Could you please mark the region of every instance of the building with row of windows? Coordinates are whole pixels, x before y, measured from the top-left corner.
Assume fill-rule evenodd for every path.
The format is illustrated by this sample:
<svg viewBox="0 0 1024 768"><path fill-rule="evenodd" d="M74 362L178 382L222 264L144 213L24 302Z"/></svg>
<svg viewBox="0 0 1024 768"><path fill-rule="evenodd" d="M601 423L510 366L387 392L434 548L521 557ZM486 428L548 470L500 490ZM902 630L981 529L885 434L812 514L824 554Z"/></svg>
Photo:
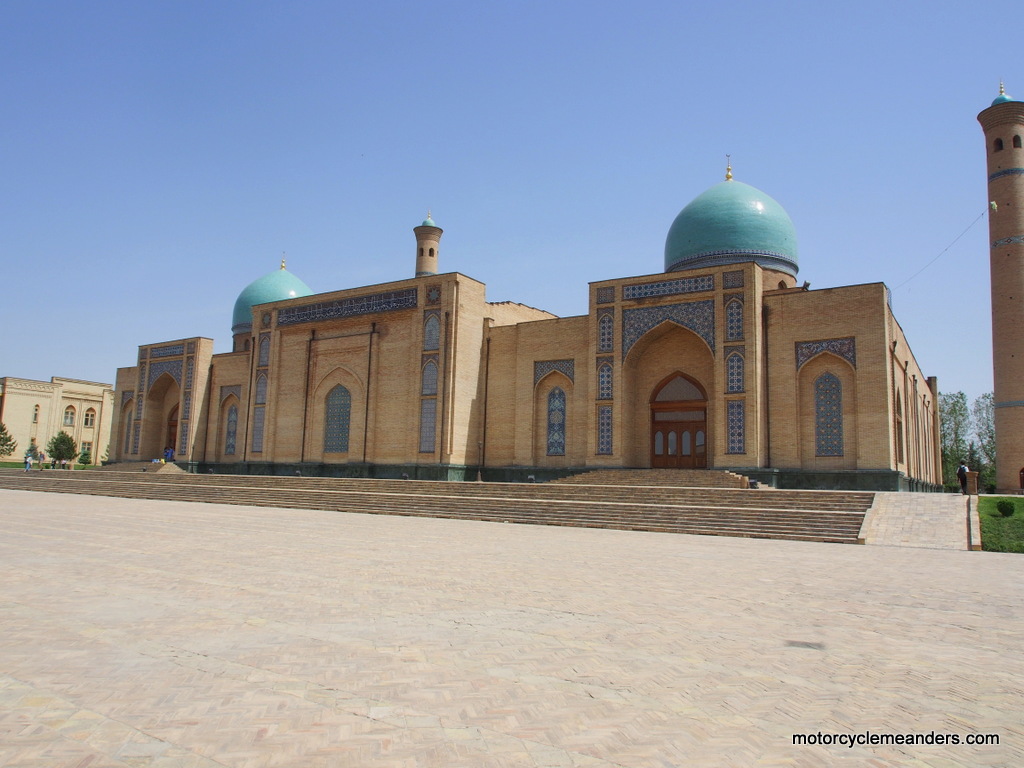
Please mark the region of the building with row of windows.
<svg viewBox="0 0 1024 768"><path fill-rule="evenodd" d="M243 289L234 306L232 352L215 355L209 338L187 338L141 345L134 365L117 371L114 457L120 461L151 460L170 447L193 469L262 473L513 480L608 467L718 468L735 470L779 487L925 489L940 484L937 382L922 372L890 307L888 288L879 282L817 290L799 282L796 232L785 210L764 192L734 179L728 176L687 205L668 229L663 265L657 273L592 282L586 314L566 318L513 302L487 302L484 285L465 274L438 271L441 230L430 217L416 228L415 275L389 283L317 293L282 266Z"/></svg>
<svg viewBox="0 0 1024 768"><path fill-rule="evenodd" d="M114 412L114 393L112 385L66 378L54 377L48 382L3 376L0 380L0 419L17 443L16 459L22 458L32 445L44 452L51 438L62 430L74 439L82 456L87 454L93 464L99 464L108 448Z"/></svg>

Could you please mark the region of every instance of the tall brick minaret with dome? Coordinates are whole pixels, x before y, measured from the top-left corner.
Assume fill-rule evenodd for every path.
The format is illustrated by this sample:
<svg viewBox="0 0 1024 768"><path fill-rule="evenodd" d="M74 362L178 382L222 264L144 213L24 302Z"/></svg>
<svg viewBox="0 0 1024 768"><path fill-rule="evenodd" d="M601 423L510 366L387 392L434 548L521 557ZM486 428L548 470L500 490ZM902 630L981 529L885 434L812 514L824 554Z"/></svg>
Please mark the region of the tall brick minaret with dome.
<svg viewBox="0 0 1024 768"><path fill-rule="evenodd" d="M997 492L1020 492L1024 486L1024 145L1024 103L1007 96L1001 84L999 97L977 116L985 134L988 178L991 286L997 479Z"/></svg>

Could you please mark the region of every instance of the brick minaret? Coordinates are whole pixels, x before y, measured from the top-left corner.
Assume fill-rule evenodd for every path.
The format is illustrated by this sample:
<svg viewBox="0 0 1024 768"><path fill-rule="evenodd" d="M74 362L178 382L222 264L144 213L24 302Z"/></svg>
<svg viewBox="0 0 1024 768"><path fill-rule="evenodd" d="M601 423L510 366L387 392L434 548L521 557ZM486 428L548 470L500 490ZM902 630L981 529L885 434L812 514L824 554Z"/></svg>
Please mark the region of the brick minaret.
<svg viewBox="0 0 1024 768"><path fill-rule="evenodd" d="M1021 491L1024 468L1024 146L1024 103L1007 97L1001 85L999 97L977 116L985 135L987 160L990 237L990 256L997 475L997 489L1000 493Z"/></svg>
<svg viewBox="0 0 1024 768"><path fill-rule="evenodd" d="M437 256L439 248L439 243L443 230L435 225L428 210L428 216L419 227L413 227L417 242L416 277L427 276L437 274Z"/></svg>

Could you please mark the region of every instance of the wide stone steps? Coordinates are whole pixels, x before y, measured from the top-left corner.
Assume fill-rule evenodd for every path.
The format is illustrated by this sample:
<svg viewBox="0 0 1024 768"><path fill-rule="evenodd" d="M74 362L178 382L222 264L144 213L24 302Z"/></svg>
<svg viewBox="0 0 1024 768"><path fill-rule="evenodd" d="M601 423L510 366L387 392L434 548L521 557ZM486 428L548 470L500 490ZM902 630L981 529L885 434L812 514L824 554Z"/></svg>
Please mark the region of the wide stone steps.
<svg viewBox="0 0 1024 768"><path fill-rule="evenodd" d="M873 494L833 494L826 492L788 492L790 501L803 503L779 506L781 492L737 491L742 496L729 500L733 493L700 489L676 489L673 495L660 488L564 487L545 485L384 480L180 474L145 472L28 472L0 469L0 487L18 489L146 499L159 499L473 520L702 534L855 543ZM843 505L827 509L828 496Z"/></svg>
<svg viewBox="0 0 1024 768"><path fill-rule="evenodd" d="M587 471L550 481L551 483L563 485L641 485L648 486L722 488L749 489L749 478L729 471L700 469L612 469Z"/></svg>

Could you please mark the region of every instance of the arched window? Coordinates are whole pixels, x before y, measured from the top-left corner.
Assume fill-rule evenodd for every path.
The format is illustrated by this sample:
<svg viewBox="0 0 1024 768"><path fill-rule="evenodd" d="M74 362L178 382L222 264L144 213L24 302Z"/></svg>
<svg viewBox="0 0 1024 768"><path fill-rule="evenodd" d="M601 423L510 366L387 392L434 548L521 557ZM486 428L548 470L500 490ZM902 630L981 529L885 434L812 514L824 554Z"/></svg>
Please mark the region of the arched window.
<svg viewBox="0 0 1024 768"><path fill-rule="evenodd" d="M435 256L435 249L431 248L429 250L429 257L432 258Z"/></svg>
<svg viewBox="0 0 1024 768"><path fill-rule="evenodd" d="M233 405L228 409L226 428L225 446L224 455L234 455L236 451L236 444L238 420L238 410L237 406Z"/></svg>
<svg viewBox="0 0 1024 768"><path fill-rule="evenodd" d="M269 336L265 336L260 339L259 346L258 365L262 367L269 365L270 347L270 341Z"/></svg>
<svg viewBox="0 0 1024 768"><path fill-rule="evenodd" d="M1003 140L1000 138L996 138L994 142L994 151L997 152L1002 151L1004 147Z"/></svg>
<svg viewBox="0 0 1024 768"><path fill-rule="evenodd" d="M726 335L728 340L737 340L743 338L743 304L739 299L734 299L727 304L726 309Z"/></svg>
<svg viewBox="0 0 1024 768"><path fill-rule="evenodd" d="M268 381L266 375L260 374L257 378L255 390L255 404L265 404L267 401L267 393Z"/></svg>
<svg viewBox="0 0 1024 768"><path fill-rule="evenodd" d="M93 428L95 425L96 410L89 408L84 415L83 426L87 428Z"/></svg>
<svg viewBox="0 0 1024 768"><path fill-rule="evenodd" d="M566 445L566 394L560 387L556 387L548 394L547 411L547 456L564 456Z"/></svg>
<svg viewBox="0 0 1024 768"><path fill-rule="evenodd" d="M613 370L611 364L605 363L598 368L598 399L613 399Z"/></svg>
<svg viewBox="0 0 1024 768"><path fill-rule="evenodd" d="M63 425L69 427L73 427L75 424L75 420L76 412L74 406L69 406L64 410Z"/></svg>
<svg viewBox="0 0 1024 768"><path fill-rule="evenodd" d="M38 423L40 410L40 406L38 404L34 406L33 414L32 423Z"/></svg>
<svg viewBox="0 0 1024 768"><path fill-rule="evenodd" d="M422 374L422 380L421 395L436 395L438 391L438 368L436 363L431 360L424 366Z"/></svg>
<svg viewBox="0 0 1024 768"><path fill-rule="evenodd" d="M426 320L424 324L424 338L423 349L426 351L434 351L439 349L440 343L440 321L438 315L432 314Z"/></svg>
<svg viewBox="0 0 1024 768"><path fill-rule="evenodd" d="M744 375L744 357L738 352L733 352L728 357L726 362L727 374L727 391L731 393L734 392L743 392L745 388Z"/></svg>
<svg viewBox="0 0 1024 768"><path fill-rule="evenodd" d="M897 462L901 464L904 462L904 435L903 412L901 394L898 390L896 401L896 444Z"/></svg>
<svg viewBox="0 0 1024 768"><path fill-rule="evenodd" d="M328 393L325 403L324 453L346 453L349 448L349 440L351 405L351 396L349 390L341 385L337 385Z"/></svg>
<svg viewBox="0 0 1024 768"><path fill-rule="evenodd" d="M1013 137L1012 144L1013 148L1022 148L1022 140L1020 135L1016 135Z"/></svg>
<svg viewBox="0 0 1024 768"><path fill-rule="evenodd" d="M609 352L613 351L614 343L614 322L613 317L610 313L606 313L600 318L598 326L598 349L602 352Z"/></svg>
<svg viewBox="0 0 1024 768"><path fill-rule="evenodd" d="M843 423L842 384L837 376L829 372L825 372L815 380L814 388L815 402L815 433L816 455L825 457L832 456L843 456Z"/></svg>

